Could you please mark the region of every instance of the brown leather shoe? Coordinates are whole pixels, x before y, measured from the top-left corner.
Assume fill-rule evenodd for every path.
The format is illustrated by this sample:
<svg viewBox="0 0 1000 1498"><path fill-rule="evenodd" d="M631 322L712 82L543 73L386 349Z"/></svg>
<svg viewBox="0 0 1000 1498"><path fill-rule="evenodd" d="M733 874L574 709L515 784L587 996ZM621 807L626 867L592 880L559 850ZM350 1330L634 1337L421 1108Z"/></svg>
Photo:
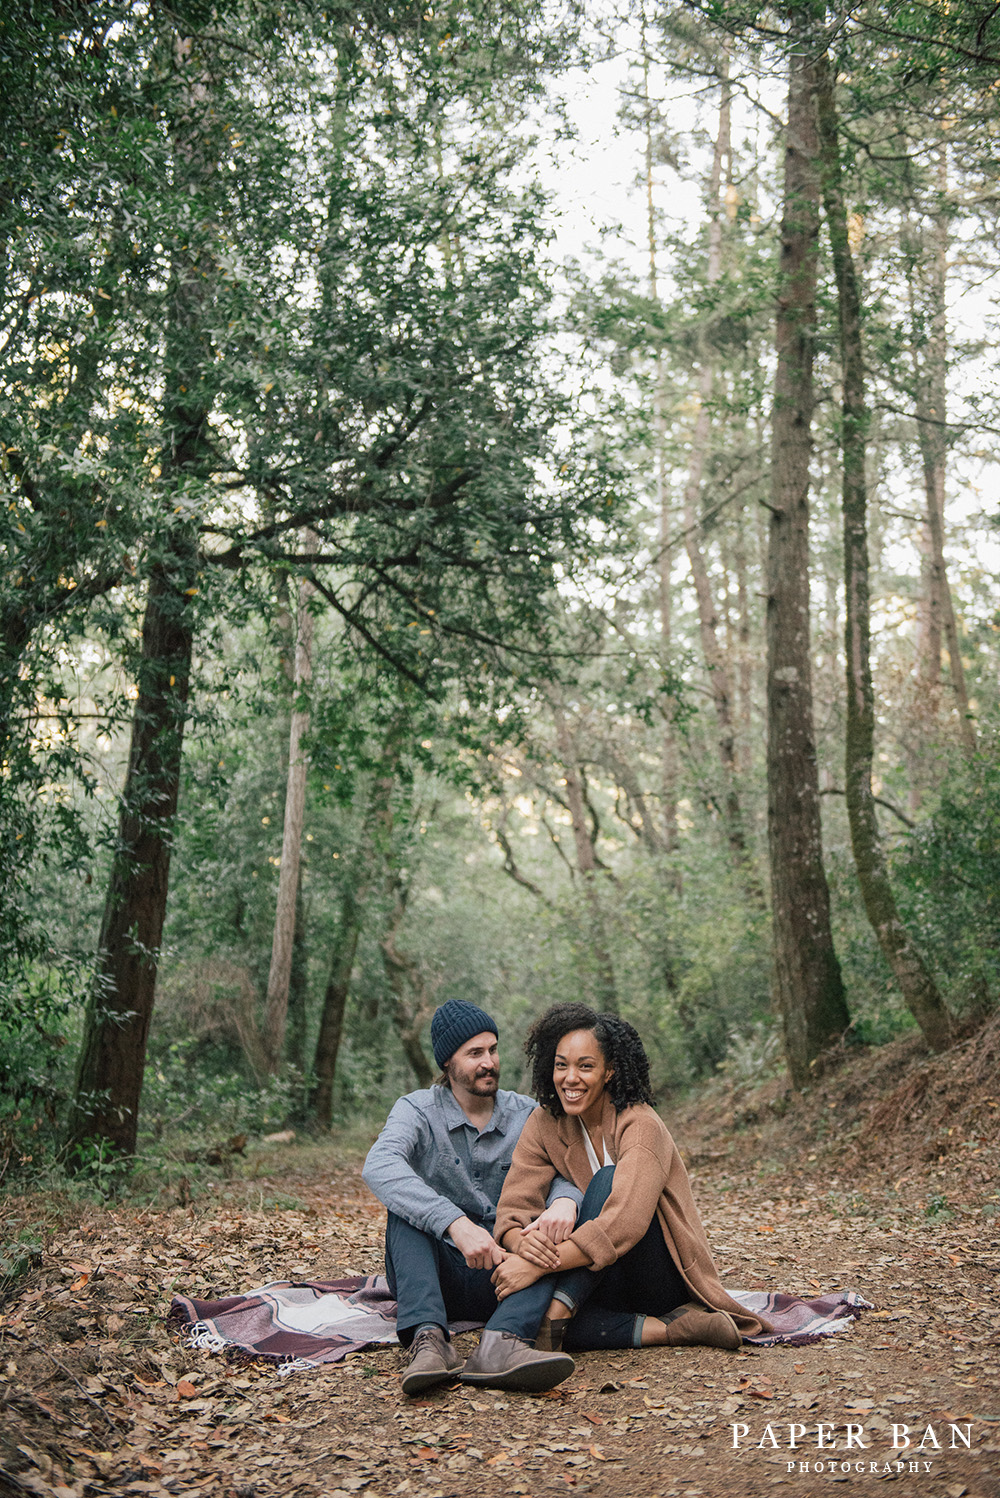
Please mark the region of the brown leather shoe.
<svg viewBox="0 0 1000 1498"><path fill-rule="evenodd" d="M666 1325L666 1346L709 1346L734 1351L742 1347L742 1337L731 1315L722 1311L713 1311L699 1303L692 1302L681 1305L660 1318Z"/></svg>
<svg viewBox="0 0 1000 1498"><path fill-rule="evenodd" d="M478 1346L466 1363L461 1375L461 1382L482 1386L531 1392L548 1390L569 1377L575 1369L575 1363L568 1354L537 1351L527 1342L506 1331L484 1330Z"/></svg>
<svg viewBox="0 0 1000 1498"><path fill-rule="evenodd" d="M408 1367L400 1382L404 1394L411 1397L432 1386L453 1376L461 1366L462 1360L456 1352L442 1329L435 1327L425 1327L418 1330L411 1345Z"/></svg>

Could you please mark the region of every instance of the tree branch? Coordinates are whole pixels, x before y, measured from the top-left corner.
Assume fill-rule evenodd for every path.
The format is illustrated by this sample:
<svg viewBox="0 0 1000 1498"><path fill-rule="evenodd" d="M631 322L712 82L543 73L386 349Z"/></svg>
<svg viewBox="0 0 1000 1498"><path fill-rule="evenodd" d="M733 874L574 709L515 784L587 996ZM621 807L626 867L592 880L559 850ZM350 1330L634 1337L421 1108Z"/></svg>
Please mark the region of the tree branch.
<svg viewBox="0 0 1000 1498"><path fill-rule="evenodd" d="M914 829L918 824L906 815L893 803L882 797L873 794L872 798L874 802L884 807L891 812L910 829ZM820 789L820 795L827 795L846 796L846 791L836 787L828 787Z"/></svg>

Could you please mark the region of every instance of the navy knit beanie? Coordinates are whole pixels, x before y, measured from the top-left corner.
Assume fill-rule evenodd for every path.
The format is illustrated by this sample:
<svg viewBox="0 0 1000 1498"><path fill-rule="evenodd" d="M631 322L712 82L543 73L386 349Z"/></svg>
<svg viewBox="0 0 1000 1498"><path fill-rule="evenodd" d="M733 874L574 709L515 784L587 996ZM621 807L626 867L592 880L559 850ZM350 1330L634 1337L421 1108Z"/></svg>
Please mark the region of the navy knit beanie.
<svg viewBox="0 0 1000 1498"><path fill-rule="evenodd" d="M435 1011L431 1023L431 1041L436 1064L443 1069L446 1063L463 1044L480 1033L489 1032L498 1036L498 1026L493 1018L473 1003L461 1000L449 1000Z"/></svg>

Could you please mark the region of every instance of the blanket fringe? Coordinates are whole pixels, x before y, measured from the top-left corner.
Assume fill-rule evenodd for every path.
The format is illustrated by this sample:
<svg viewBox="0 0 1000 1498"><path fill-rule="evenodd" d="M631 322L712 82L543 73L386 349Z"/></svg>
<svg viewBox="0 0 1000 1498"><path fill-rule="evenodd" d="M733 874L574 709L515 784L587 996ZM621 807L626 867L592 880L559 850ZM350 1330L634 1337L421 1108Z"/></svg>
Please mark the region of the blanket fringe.
<svg viewBox="0 0 1000 1498"><path fill-rule="evenodd" d="M195 1322L191 1326L187 1340L187 1345L194 1349L204 1349L215 1352L225 1351L230 1344L206 1322Z"/></svg>

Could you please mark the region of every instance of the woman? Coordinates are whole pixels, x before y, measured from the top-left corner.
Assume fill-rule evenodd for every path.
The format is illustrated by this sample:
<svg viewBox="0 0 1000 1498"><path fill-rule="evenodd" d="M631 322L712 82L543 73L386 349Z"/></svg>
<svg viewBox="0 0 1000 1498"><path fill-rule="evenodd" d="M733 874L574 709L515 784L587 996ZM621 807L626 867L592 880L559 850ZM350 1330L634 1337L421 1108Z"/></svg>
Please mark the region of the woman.
<svg viewBox="0 0 1000 1498"><path fill-rule="evenodd" d="M737 1350L743 1337L771 1329L746 1311L723 1290L677 1147L651 1104L648 1061L636 1030L624 1020L572 1003L553 1006L530 1030L525 1047L533 1069L533 1092L541 1104L525 1123L499 1203L495 1234L508 1256L492 1276L501 1308L488 1324L492 1333L531 1342L541 1351L699 1344ZM557 1172L586 1192L574 1230L530 1227L544 1207L546 1191ZM473 1358L462 1375L466 1382L491 1383L489 1368Z"/></svg>

